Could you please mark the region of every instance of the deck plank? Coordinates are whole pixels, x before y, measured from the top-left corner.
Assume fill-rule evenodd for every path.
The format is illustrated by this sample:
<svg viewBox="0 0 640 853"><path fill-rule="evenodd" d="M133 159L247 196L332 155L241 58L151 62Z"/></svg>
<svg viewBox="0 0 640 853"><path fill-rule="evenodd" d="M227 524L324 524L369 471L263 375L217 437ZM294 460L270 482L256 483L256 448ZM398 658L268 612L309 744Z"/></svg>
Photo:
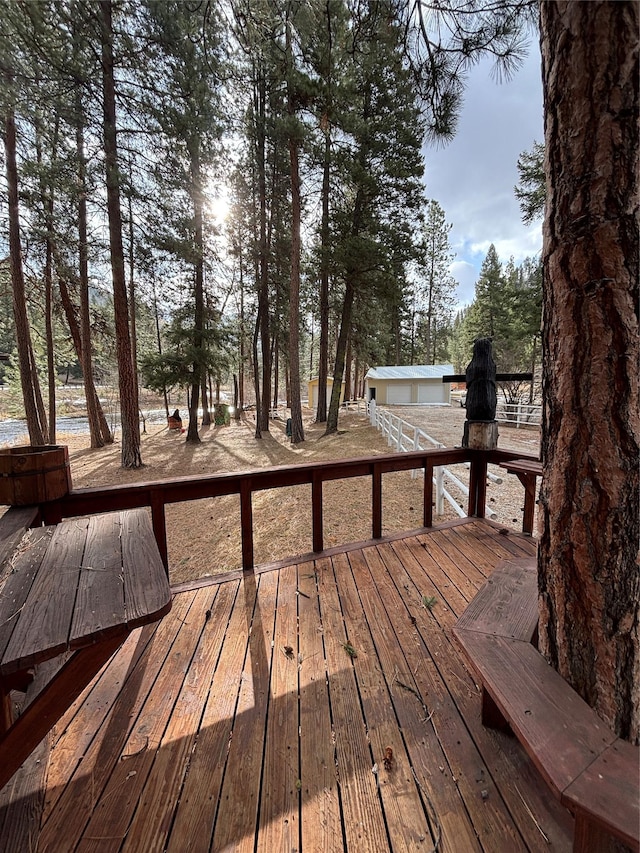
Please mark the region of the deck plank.
<svg viewBox="0 0 640 853"><path fill-rule="evenodd" d="M482 725L479 712L480 694L466 666L459 656L456 644L451 637L452 622L448 613L440 610L436 603L431 616L445 631L427 630L429 622L420 625L425 641L446 687L482 760L475 769L462 763L455 777L459 779L465 772L477 782L484 805L496 792L530 850L537 850L542 837L547 837L552 849L571 849L571 823L567 812L548 795L548 790L521 748L513 751L509 742L501 749L497 748L500 737L497 732L489 731ZM451 740L448 753L456 761L468 762L469 750L456 750L457 742ZM525 803L520 792L519 784L524 775L531 783L531 799ZM400 546L397 551L404 556L399 565L405 568L413 579L416 567ZM505 840L505 851L512 849L508 834ZM482 825L473 816L474 824L478 833ZM487 812L484 807L479 816ZM527 769L523 774L523 762Z"/></svg>
<svg viewBox="0 0 640 853"><path fill-rule="evenodd" d="M77 850L82 853L106 853L126 840L137 803L141 797L164 733L189 673L189 669L194 657L195 647L199 639L208 603L206 598L196 595L176 639L171 654L166 660L144 704L144 713L139 716L123 748L121 758L113 769L107 784L98 800Z"/></svg>
<svg viewBox="0 0 640 853"><path fill-rule="evenodd" d="M344 849L336 772L336 759L329 704L328 683L315 567L312 562L298 566L299 616L300 692L301 843L302 850L311 850L315 853L343 853Z"/></svg>
<svg viewBox="0 0 640 853"><path fill-rule="evenodd" d="M414 670L425 665L424 652L420 644L416 628L411 622L411 613L391 579L377 549L369 548L356 559L351 558L358 589L368 621L376 626L374 633L377 638L382 671L386 673L399 723L407 742L413 770L424 793L428 812L443 853L455 853L463 849L471 853L481 849L458 788L450 773L446 772L447 762L435 729L429 717L433 693L422 695L420 687L425 683L414 678ZM398 656L398 646L402 651L402 656Z"/></svg>
<svg viewBox="0 0 640 853"><path fill-rule="evenodd" d="M336 743L336 759L342 806L346 847L349 853L366 850L383 852L391 850L381 809L376 777L371 771L375 761L371 751L365 722L363 718L354 670L354 661L345 648L346 643L358 640L349 636L343 619L333 566L340 554L330 560L322 559L317 561L318 581L320 592L327 666L329 676L330 698ZM340 559L336 569L340 570Z"/></svg>
<svg viewBox="0 0 640 853"><path fill-rule="evenodd" d="M144 787L122 848L122 852L139 850L143 845L147 853L164 850L169 829L162 817L176 805L193 746L196 740L203 711L210 690L235 597L235 587L227 584L213 590L205 588L199 591L189 616L194 635L199 634L199 641L172 713L161 739L153 765L144 783ZM202 618L201 633L198 632L197 618Z"/></svg>
<svg viewBox="0 0 640 853"><path fill-rule="evenodd" d="M221 808L215 827L212 848L217 851L233 850L239 853L252 853L258 818L266 715L269 696L269 685L278 579L278 571L258 576L247 573L243 582L245 602L238 603L245 606L245 615L250 625L250 633L235 721L220 799Z"/></svg>
<svg viewBox="0 0 640 853"><path fill-rule="evenodd" d="M406 642L405 651L420 694L428 698L428 707L432 722L446 759L443 772L449 773L458 787L481 844L493 853L527 850L504 802L499 786L485 757L481 755L454 697L461 692L476 693L472 681L438 622L438 606L436 602L431 612L424 608L417 621L417 634ZM407 552L403 554L404 565L395 549L380 545L379 551L396 586L397 594L406 586L413 587L420 593L422 577L421 568L411 561ZM486 809L485 804L490 797L493 809Z"/></svg>
<svg viewBox="0 0 640 853"><path fill-rule="evenodd" d="M386 678L386 673L379 658L373 633L381 644L383 638L375 619L369 623L365 615L351 568L358 560L359 552L351 552L348 563L345 555L338 570L337 557L334 562L346 628L358 648L358 655L354 667L370 743L377 768L377 778L388 832L392 848L411 850L430 850L432 845L429 821L413 776L405 742L396 722L394 708ZM377 607L381 610L382 604L378 600ZM392 679L394 670L388 673Z"/></svg>
<svg viewBox="0 0 640 853"><path fill-rule="evenodd" d="M121 542L121 530L118 513L111 513L93 517L89 519L89 532L83 558L73 618L70 631L70 646L74 648L74 638L87 636L90 632L101 638L108 637L113 631L126 622L125 613L124 579L122 569Z"/></svg>
<svg viewBox="0 0 640 853"><path fill-rule="evenodd" d="M299 805L301 781L299 776L298 717L298 674L299 658L297 612L297 566L290 566L280 570L274 638L274 650L271 671L269 706L268 710L257 846L257 851L268 853L298 849L299 844Z"/></svg>
<svg viewBox="0 0 640 853"><path fill-rule="evenodd" d="M185 782L180 797L167 846L168 853L182 853L187 849L193 853L204 853L209 850L230 741L234 726L234 719L240 684L236 674L241 673L247 650L249 631L245 610L246 603L242 581L230 581L225 586L233 585L235 601L227 628L224 642L202 719L197 740L194 745Z"/></svg>

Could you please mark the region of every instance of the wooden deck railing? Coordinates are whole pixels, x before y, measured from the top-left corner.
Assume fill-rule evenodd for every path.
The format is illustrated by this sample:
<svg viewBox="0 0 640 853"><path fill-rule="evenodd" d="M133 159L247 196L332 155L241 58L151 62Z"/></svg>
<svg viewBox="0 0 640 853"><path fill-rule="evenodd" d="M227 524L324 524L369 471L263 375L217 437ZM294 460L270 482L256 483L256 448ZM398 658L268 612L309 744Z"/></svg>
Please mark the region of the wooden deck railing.
<svg viewBox="0 0 640 853"><path fill-rule="evenodd" d="M371 527L373 539L381 538L383 509L382 496L382 475L389 472L422 469L424 476L423 526L432 527L433 469L439 466L470 462L470 475L468 515L472 517L485 517L487 465L524 457L519 453L497 450L489 452L471 450L464 448L446 448L354 459L276 467L242 472L174 478L128 485L75 489L59 500L41 506L44 523L57 523L64 518L139 507L150 507L154 532L164 564L168 568L168 556L165 506L169 504L235 494L239 495L243 569L252 569L254 564L252 499L253 492L307 484L311 484L312 546L314 553L324 549L323 524L323 482L367 476L371 477Z"/></svg>

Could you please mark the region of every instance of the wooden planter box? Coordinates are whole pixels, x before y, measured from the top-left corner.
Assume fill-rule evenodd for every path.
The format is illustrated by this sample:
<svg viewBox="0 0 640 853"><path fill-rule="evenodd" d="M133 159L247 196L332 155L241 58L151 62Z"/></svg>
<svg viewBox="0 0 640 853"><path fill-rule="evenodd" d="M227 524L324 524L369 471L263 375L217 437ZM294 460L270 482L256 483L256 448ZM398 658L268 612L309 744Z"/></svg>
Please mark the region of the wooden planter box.
<svg viewBox="0 0 640 853"><path fill-rule="evenodd" d="M59 499L67 494L72 488L67 446L46 445L48 446L23 446L0 450L0 504L11 505L31 505Z"/></svg>

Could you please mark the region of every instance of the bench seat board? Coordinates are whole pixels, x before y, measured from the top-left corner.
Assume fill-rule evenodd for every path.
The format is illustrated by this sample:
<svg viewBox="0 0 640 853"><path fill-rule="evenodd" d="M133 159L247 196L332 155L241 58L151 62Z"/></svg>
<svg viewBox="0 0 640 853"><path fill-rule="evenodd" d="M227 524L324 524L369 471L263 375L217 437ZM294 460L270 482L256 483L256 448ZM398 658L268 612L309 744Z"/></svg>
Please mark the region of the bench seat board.
<svg viewBox="0 0 640 853"><path fill-rule="evenodd" d="M509 722L513 730L544 779L559 799L565 790L616 738L598 716L545 660L537 650L528 642L457 629L456 635L475 672L500 711Z"/></svg>
<svg viewBox="0 0 640 853"><path fill-rule="evenodd" d="M22 537L27 530L35 524L39 516L39 507L27 506L23 507L10 507L0 519L0 566L4 563L7 558L12 556ZM2 576L6 567L3 565Z"/></svg>
<svg viewBox="0 0 640 853"><path fill-rule="evenodd" d="M122 554L125 594L126 618L129 628L137 627L145 621L145 617L149 612L166 613L170 609L171 601L167 596L166 589L157 583L157 578L165 572L152 529L149 516L144 508L121 513L122 539Z"/></svg>
<svg viewBox="0 0 640 853"><path fill-rule="evenodd" d="M120 512L90 517L87 539L78 587L76 607L70 629L69 642L71 649L79 646L78 638L82 638L82 644L86 644L87 638L97 641L121 631L126 622L121 542Z"/></svg>
<svg viewBox="0 0 640 853"><path fill-rule="evenodd" d="M640 850L640 800L639 781L640 771L638 747L617 738L565 791L562 797L563 804L579 817L588 815L589 823L596 823L616 836L634 851Z"/></svg>
<svg viewBox="0 0 640 853"><path fill-rule="evenodd" d="M41 658L43 650L50 650L51 655L60 654L67 649L69 625L75 602L76 590L86 535L87 521L79 519L67 527L63 536L60 530L54 528L48 549L41 562L29 596L29 610L21 614L6 650L5 657L16 670L31 666ZM30 551L25 551L16 563L17 570L21 574L24 565L30 558Z"/></svg>
<svg viewBox="0 0 640 853"><path fill-rule="evenodd" d="M477 632L523 640L530 642L537 632L538 618L537 589L537 573L535 557L502 561L468 606L456 625L455 632L468 629Z"/></svg>
<svg viewBox="0 0 640 853"><path fill-rule="evenodd" d="M11 563L15 569L7 574L4 582L0 588L0 661L7 657L6 650L18 621L22 618L24 605L51 539L53 531L49 528L38 528L30 532ZM10 672L2 665L2 677L6 676Z"/></svg>

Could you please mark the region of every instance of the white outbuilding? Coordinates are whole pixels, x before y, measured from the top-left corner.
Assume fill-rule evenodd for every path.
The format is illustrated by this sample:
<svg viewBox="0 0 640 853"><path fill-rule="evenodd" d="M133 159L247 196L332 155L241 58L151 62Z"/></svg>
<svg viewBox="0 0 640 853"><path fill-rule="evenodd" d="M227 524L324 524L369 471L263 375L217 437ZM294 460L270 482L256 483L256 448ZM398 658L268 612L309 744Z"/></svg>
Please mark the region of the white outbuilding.
<svg viewBox="0 0 640 853"><path fill-rule="evenodd" d="M375 400L378 405L448 405L451 400L451 384L443 382L443 376L455 374L453 365L449 364L435 365L385 366L370 368L365 377L365 395L367 400Z"/></svg>

